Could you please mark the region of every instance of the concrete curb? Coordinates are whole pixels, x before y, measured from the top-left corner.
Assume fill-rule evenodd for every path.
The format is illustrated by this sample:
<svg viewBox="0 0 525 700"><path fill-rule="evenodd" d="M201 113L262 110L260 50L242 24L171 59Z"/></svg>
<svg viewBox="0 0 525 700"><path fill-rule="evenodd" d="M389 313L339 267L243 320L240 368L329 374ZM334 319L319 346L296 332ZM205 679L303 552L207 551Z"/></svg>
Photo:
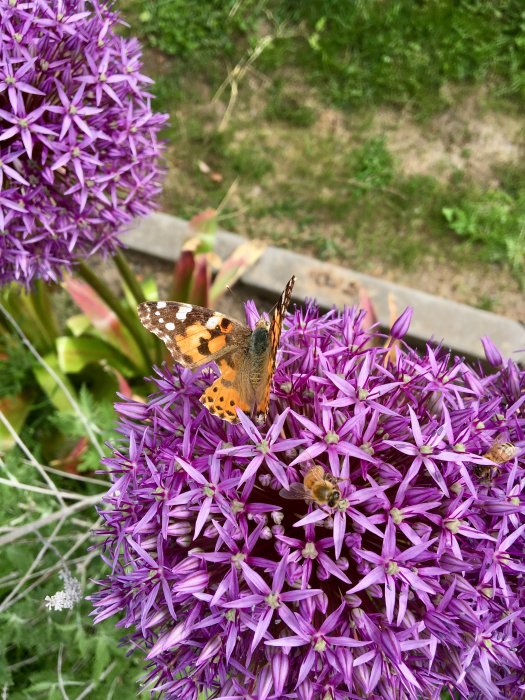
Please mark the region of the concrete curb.
<svg viewBox="0 0 525 700"><path fill-rule="evenodd" d="M323 262L269 245L257 263L243 275L242 282L269 299L277 298L290 276L295 273L297 280L294 290L294 297L297 301L315 297L322 308L358 304L360 287L365 289L372 301L381 324L388 328L390 322L389 301L393 302L400 313L408 304L415 309L409 335L417 341L423 342L431 337L458 353L476 357L485 357L479 337L487 334L505 356L525 347L525 328L516 321L488 312L355 272L333 264ZM122 240L130 249L173 262L178 257L184 240L192 235L185 220L162 213L154 213L137 221ZM217 236L216 250L221 257L226 256L245 240L241 236L221 230Z"/></svg>

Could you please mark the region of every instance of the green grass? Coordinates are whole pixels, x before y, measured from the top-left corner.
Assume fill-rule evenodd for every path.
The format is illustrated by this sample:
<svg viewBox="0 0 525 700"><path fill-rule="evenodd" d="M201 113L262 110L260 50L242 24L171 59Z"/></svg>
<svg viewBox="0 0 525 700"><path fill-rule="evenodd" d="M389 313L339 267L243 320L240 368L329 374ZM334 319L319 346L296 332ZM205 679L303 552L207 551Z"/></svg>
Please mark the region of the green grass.
<svg viewBox="0 0 525 700"><path fill-rule="evenodd" d="M496 3L479 0L429 0L419 3L408 0L372 0L343 3L338 0L323 0L301 3L294 0L245 0L241 2L214 0L203 3L193 0L121 0L120 4L131 21L133 31L151 46L177 59L181 70L204 71L209 77L235 65L247 49L254 46L261 35L271 34L276 38L260 59L260 69L275 77L283 67L298 69L329 103L344 107L358 107L389 104L403 107L409 105L423 115L433 113L447 104L441 89L449 83L477 83L488 87L496 99L505 96L521 100L525 95L525 13L521 0L500 0ZM302 105L289 105L285 96L283 109L269 108L269 114L296 122L310 118ZM277 108L282 97L276 94Z"/></svg>
<svg viewBox="0 0 525 700"><path fill-rule="evenodd" d="M265 118L270 122L274 121L284 123L294 127L310 127L316 122L316 110L305 104L303 100L303 95L299 93L294 93L284 87L284 81L280 80L276 80L273 84L264 113Z"/></svg>
<svg viewBox="0 0 525 700"><path fill-rule="evenodd" d="M174 147L177 165L165 188L164 207L171 212L188 218L208 206L219 207L233 181L237 181L235 201L227 203L223 213L226 218L225 225L325 259L338 259L364 271L373 271L375 263L412 270L423 254L443 260L445 251L465 264L480 262L506 264L519 276L524 266L524 204L519 173L506 171L500 188L482 189L463 171L454 172L448 182L441 182L429 176L405 176L389 150L385 138L367 134L366 126L354 129L351 140L343 145L337 137L319 134L317 128L292 125L287 120L247 119L247 104L240 104L227 129L220 134L206 116L188 108L188 117L183 125L174 123L168 135ZM223 178L216 183L198 169L198 161L203 161Z"/></svg>
<svg viewBox="0 0 525 700"><path fill-rule="evenodd" d="M503 0L493 3L482 0L432 0L416 3L411 0L372 0L365 2L342 3L338 0L299 3L291 1L275 3L275 12L281 19L303 24L303 36L288 44L280 43L281 57L275 61L289 60L304 66L312 83L321 88L331 102L340 106L359 106L373 104L410 105L421 112L433 112L444 103L440 89L449 82L470 82L489 84L497 95L525 96L525 14L521 0Z"/></svg>
<svg viewBox="0 0 525 700"><path fill-rule="evenodd" d="M145 61L155 79L156 107L171 112L171 123L165 134L171 145L163 206L169 211L188 218L204 208L220 206L235 180L236 192L223 207L223 225L328 259L337 259L369 272L379 265L412 269L423 255L443 258L443 250L462 263L507 264L518 277L524 265L522 176L496 172L502 185L489 188L476 182L467 170L454 172L448 181L404 174L383 137L369 131L374 107L392 105L411 110L415 117L428 117L442 109L457 91L448 86L483 84L491 105L509 109L508 97L518 100L525 95L525 13L519 0L504 0L496 4L472 0L431 0L416 4L409 0L395 0L342 4L335 0L306 3L248 0L240 3L212 1L205 6L197 2L128 0L122 3L135 33L156 50ZM218 128L230 95L228 86L218 102L212 99L227 75L267 34L275 37L237 87L239 91L228 123ZM342 108L344 139L319 131L316 122L325 108ZM201 160L217 175L213 178L200 171Z"/></svg>

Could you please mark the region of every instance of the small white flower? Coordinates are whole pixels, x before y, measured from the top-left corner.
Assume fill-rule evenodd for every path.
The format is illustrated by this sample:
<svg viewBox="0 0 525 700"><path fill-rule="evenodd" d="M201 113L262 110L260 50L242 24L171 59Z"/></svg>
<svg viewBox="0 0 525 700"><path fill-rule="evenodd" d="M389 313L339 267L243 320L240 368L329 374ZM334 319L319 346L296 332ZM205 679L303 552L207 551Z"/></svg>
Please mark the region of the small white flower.
<svg viewBox="0 0 525 700"><path fill-rule="evenodd" d="M66 609L71 609L81 600L82 594L81 583L75 578L71 574L65 567L59 574L64 584L63 590L59 591L52 596L46 596L45 600L45 604L48 610L60 611Z"/></svg>

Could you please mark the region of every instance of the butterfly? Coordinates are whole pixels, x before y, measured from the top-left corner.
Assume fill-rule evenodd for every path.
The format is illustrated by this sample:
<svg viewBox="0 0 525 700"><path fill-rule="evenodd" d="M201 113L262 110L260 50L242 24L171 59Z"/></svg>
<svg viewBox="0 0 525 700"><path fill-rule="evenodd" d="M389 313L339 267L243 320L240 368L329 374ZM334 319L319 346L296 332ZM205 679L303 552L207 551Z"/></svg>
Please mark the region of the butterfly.
<svg viewBox="0 0 525 700"><path fill-rule="evenodd" d="M261 315L252 331L248 326L210 309L183 303L164 301L142 303L137 307L141 323L163 341L176 362L187 368L194 369L213 361L220 371L220 376L203 393L200 400L211 413L230 423L238 423L237 408L249 414L255 406L258 421L262 422L266 417L269 405L270 388L276 365L276 355L281 334L283 319L290 301L295 279L292 275L275 306L269 321Z"/></svg>

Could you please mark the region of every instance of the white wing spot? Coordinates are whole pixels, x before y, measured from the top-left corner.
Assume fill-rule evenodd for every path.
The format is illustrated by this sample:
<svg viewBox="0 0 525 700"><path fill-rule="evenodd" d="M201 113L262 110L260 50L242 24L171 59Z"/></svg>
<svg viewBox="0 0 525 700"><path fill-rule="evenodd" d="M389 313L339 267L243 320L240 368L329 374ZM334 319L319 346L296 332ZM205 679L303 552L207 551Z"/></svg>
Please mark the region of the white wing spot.
<svg viewBox="0 0 525 700"><path fill-rule="evenodd" d="M163 324L164 323L164 319L162 318L158 318L158 322L159 324Z"/></svg>
<svg viewBox="0 0 525 700"><path fill-rule="evenodd" d="M170 331L174 331L175 329L175 325L173 322L169 322L165 324L165 326L166 330Z"/></svg>
<svg viewBox="0 0 525 700"><path fill-rule="evenodd" d="M176 318L181 321L185 321L188 314L192 309L193 308L189 305L181 305L176 315Z"/></svg>
<svg viewBox="0 0 525 700"><path fill-rule="evenodd" d="M217 325L221 316L220 314L213 314L208 320L205 325L206 328L210 330L215 328Z"/></svg>
<svg viewBox="0 0 525 700"><path fill-rule="evenodd" d="M161 301L157 303L157 309L162 309L166 307L166 303L167 302Z"/></svg>
<svg viewBox="0 0 525 700"><path fill-rule="evenodd" d="M160 311L157 310L156 312L155 310L155 314L156 316L160 316Z"/></svg>

